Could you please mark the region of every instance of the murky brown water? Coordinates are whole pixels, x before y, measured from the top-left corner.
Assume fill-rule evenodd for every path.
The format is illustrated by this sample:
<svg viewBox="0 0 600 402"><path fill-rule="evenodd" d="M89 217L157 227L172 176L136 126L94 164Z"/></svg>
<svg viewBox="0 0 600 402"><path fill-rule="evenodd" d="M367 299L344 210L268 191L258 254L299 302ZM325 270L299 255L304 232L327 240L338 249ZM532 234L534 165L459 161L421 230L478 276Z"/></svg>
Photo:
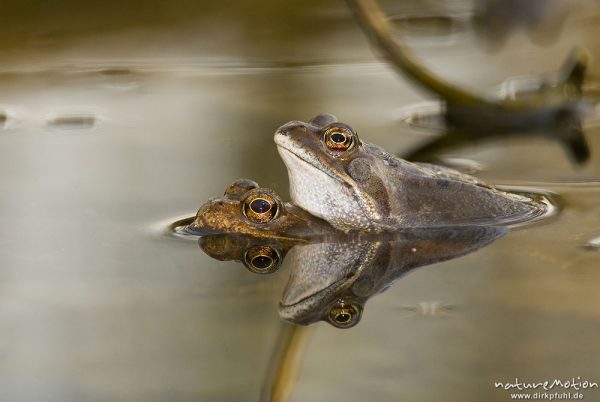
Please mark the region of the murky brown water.
<svg viewBox="0 0 600 402"><path fill-rule="evenodd" d="M170 222L193 214L200 204L237 178L249 177L287 197L287 174L272 142L272 133L281 123L329 111L356 128L363 138L400 154L432 135L401 123L401 109L428 99L377 60L342 3L241 2L203 7L180 1L169 6L131 2L126 10L116 4L81 4L62 0L52 8L11 4L1 13L0 128L0 401L254 401L261 395L282 326L276 309L288 272L285 266L272 277L253 276L238 264L211 260L194 242L164 234ZM288 391L293 401L506 401L508 392L494 389L493 381L538 380L578 377L600 382L600 291L600 128L591 117L585 133L593 155L585 166L574 166L557 143L541 139L499 140L453 151L449 156L465 158L483 167L478 176L493 183L527 186L556 193L562 209L555 217L515 231L472 255L418 269L369 302L359 326L343 331L322 323L306 328L297 366L297 382ZM562 26L562 35L550 46L539 47L520 34L509 38L499 50L481 43L459 23L415 30L413 46L431 68L447 78L480 90L491 89L509 76L555 71L573 45L579 44L598 54L598 10L585 2ZM441 10L469 13L468 3L452 1ZM600 400L600 390L589 390L585 400ZM590 75L597 78L600 64L596 59Z"/></svg>

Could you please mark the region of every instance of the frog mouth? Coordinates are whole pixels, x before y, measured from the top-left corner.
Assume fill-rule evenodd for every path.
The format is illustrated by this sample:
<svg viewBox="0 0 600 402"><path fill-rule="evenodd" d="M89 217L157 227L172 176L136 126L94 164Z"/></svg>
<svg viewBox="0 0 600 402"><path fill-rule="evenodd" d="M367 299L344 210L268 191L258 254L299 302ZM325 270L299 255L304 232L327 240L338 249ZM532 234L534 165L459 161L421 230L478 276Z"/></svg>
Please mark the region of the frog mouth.
<svg viewBox="0 0 600 402"><path fill-rule="evenodd" d="M279 132L276 132L274 139L280 154L285 163L287 157L292 156L324 173L337 181L347 185L349 177L344 177L336 172L325 164L313 153L300 148L297 144L286 135Z"/></svg>

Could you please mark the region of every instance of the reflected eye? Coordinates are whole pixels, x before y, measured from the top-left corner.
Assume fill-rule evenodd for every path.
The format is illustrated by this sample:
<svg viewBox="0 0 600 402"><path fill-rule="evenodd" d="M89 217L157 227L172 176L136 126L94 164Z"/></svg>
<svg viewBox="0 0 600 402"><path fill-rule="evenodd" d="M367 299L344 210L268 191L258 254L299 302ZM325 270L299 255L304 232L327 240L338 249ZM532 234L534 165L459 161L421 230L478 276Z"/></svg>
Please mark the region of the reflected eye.
<svg viewBox="0 0 600 402"><path fill-rule="evenodd" d="M324 138L324 142L327 147L332 150L337 151L347 151L353 148L356 141L355 136L351 130L345 127L332 127L325 131Z"/></svg>
<svg viewBox="0 0 600 402"><path fill-rule="evenodd" d="M265 223L270 221L277 217L279 209L277 201L273 197L268 194L253 194L244 201L243 208L244 215L253 222L258 223Z"/></svg>
<svg viewBox="0 0 600 402"><path fill-rule="evenodd" d="M270 274L276 271L279 267L281 259L279 252L270 246L254 246L247 250L244 256L244 264L251 272L259 274Z"/></svg>
<svg viewBox="0 0 600 402"><path fill-rule="evenodd" d="M329 320L331 324L339 328L349 328L357 324L360 320L361 314L361 310L359 306L355 304L347 304L342 301L338 301L331 309L329 313Z"/></svg>

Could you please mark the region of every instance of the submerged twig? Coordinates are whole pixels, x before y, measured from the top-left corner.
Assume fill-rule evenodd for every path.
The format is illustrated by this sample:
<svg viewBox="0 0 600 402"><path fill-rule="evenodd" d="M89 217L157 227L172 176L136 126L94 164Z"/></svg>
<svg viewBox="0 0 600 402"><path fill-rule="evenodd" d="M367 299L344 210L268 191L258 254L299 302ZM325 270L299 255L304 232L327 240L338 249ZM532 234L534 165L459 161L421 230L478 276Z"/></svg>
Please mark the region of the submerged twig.
<svg viewBox="0 0 600 402"><path fill-rule="evenodd" d="M290 396L296 382L299 368L311 328L283 323L278 338L270 363L263 387L260 400L262 402L284 402L290 400Z"/></svg>
<svg viewBox="0 0 600 402"><path fill-rule="evenodd" d="M394 39L392 27L375 0L347 0L357 19L371 41L396 70L426 89L441 97L445 102L444 118L450 130L443 136L412 154L413 157L452 144L499 135L541 131L543 136L560 141L567 150L574 161L581 163L589 158L590 152L582 130L581 118L587 109L582 99L582 92L588 61L588 53L576 47L567 58L562 67L552 80L542 81L539 87L534 93L528 92L505 97L494 97L475 93L445 81L422 65L406 45Z"/></svg>
<svg viewBox="0 0 600 402"><path fill-rule="evenodd" d="M502 99L480 95L452 84L442 79L429 70L418 61L410 49L401 42L394 39L391 26L375 0L346 0L353 11L356 18L371 41L382 51L383 55L397 70L428 90L442 97L449 103L469 106L517 109L528 109L544 107L549 105L520 99ZM580 49L575 49L568 58L566 62L560 77L563 82L579 89L575 92L580 94L580 90L583 80L588 59L587 53Z"/></svg>

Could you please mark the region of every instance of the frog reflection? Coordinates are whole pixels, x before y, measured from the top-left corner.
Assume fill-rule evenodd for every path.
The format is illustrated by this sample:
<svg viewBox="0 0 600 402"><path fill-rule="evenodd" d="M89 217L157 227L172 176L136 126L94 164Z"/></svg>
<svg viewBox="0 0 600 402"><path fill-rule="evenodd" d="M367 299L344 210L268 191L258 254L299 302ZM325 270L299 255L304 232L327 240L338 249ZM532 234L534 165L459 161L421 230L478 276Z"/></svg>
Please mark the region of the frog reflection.
<svg viewBox="0 0 600 402"><path fill-rule="evenodd" d="M289 203L284 203L274 191L266 188L262 188L254 181L247 179L239 179L232 183L225 192L223 197L216 197L206 202L199 210L193 222L185 229L191 234L206 235L220 233L234 233L252 236L259 238L302 240L338 233L333 227L326 222Z"/></svg>
<svg viewBox="0 0 600 402"><path fill-rule="evenodd" d="M292 270L280 304L279 313L283 319L299 324L309 324L323 319L338 328L348 328L355 325L360 321L366 301L371 297L386 290L392 283L412 269L461 256L475 251L498 239L506 233L507 228L487 226L466 226L425 229L412 229L388 238L364 240L346 243L313 243L296 247L289 255Z"/></svg>
<svg viewBox="0 0 600 402"><path fill-rule="evenodd" d="M283 239L261 238L236 234L219 234L215 235L203 236L199 238L199 245L202 250L211 257L221 261L235 261L240 262L251 272L264 275L276 272L280 267L286 255L290 248L299 243L298 241Z"/></svg>
<svg viewBox="0 0 600 402"><path fill-rule="evenodd" d="M287 256L291 272L280 302L279 313L283 319L296 324L306 325L322 320L340 328L350 328L360 321L365 304L369 298L386 290L394 281L414 268L462 256L485 246L504 235L508 229L503 227L481 226L461 226L456 227L411 229L391 234L330 237L320 242L304 242L224 234L199 238L200 247L208 254L216 259L242 262L250 271L261 274L275 272Z"/></svg>

